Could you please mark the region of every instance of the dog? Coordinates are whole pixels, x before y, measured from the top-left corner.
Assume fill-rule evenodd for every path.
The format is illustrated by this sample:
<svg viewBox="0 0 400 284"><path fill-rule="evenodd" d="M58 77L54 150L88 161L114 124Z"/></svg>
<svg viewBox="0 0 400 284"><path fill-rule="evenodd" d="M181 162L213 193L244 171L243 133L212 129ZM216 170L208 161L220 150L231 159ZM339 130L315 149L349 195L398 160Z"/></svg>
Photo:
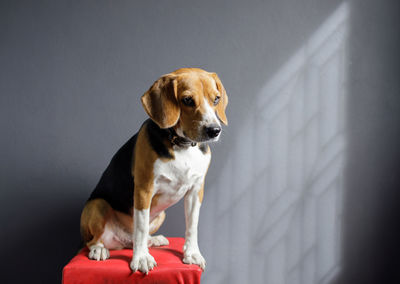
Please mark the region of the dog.
<svg viewBox="0 0 400 284"><path fill-rule="evenodd" d="M97 185L82 210L80 228L83 241L89 249L89 259L106 260L110 256L109 251L133 247L133 257L130 264L132 271L140 271L146 274L156 266L156 262L149 252L148 247L168 245L168 240L162 235L152 236L159 228L166 217L165 210L184 197L185 217L186 226L183 263L196 264L204 270L206 263L199 249L197 231L200 207L203 199L205 178L211 159L211 150L207 143L219 140L221 133L221 124L228 125L225 112L228 102L228 96L217 74L197 68L182 68L159 78L141 98L142 105L150 118L145 121L138 132L119 149L102 175Z"/></svg>

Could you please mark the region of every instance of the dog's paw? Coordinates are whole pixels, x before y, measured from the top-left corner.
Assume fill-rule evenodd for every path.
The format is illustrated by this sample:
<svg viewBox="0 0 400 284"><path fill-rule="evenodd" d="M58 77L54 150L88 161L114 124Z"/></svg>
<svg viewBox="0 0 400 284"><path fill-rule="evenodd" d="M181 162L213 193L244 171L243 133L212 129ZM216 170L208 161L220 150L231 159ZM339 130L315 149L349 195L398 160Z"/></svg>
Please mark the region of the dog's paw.
<svg viewBox="0 0 400 284"><path fill-rule="evenodd" d="M153 257L148 252L138 253L134 252L134 255L132 260L130 264L130 267L132 270L134 272L138 270L144 273L148 274L148 272L152 270L155 266L157 266L156 262Z"/></svg>
<svg viewBox="0 0 400 284"><path fill-rule="evenodd" d="M206 265L206 261L205 260L201 254L200 251L196 250L194 251L185 251L184 254L183 262L187 264L195 264L199 266L203 270L205 270Z"/></svg>
<svg viewBox="0 0 400 284"><path fill-rule="evenodd" d="M159 235L155 236L150 236L148 240L148 247L153 247L169 245L169 241L162 235Z"/></svg>
<svg viewBox="0 0 400 284"><path fill-rule="evenodd" d="M100 261L101 260L105 260L109 258L110 256L109 250L106 248L101 244L95 244L97 245L93 245L88 249L90 249L89 256L88 254L89 259Z"/></svg>

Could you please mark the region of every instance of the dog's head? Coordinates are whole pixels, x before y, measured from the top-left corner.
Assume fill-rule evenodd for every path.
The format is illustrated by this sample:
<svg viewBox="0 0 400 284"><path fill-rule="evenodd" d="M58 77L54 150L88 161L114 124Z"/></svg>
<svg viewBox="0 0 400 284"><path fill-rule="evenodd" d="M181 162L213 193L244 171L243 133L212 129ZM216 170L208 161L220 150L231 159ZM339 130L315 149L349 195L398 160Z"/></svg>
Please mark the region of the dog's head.
<svg viewBox="0 0 400 284"><path fill-rule="evenodd" d="M221 122L226 125L228 123L225 112L226 107L228 103L228 98L225 90L219 78L216 73L212 73L196 68L183 68L165 75L158 79L142 97L142 103L145 110L152 120L161 128L174 128L178 135L195 142L214 141L218 141L221 131Z"/></svg>

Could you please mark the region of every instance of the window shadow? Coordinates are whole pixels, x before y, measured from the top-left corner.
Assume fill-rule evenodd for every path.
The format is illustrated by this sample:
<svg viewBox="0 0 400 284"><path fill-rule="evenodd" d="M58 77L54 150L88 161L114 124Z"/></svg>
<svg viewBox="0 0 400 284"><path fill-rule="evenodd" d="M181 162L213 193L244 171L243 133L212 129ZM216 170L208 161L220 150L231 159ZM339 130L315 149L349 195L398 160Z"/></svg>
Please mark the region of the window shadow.
<svg viewBox="0 0 400 284"><path fill-rule="evenodd" d="M341 241L343 176L346 152L345 116L347 89L347 73L346 66L349 7L347 3L342 3L264 86L256 98L235 139L234 155L230 155L218 179L208 191L217 193L207 200L213 208L207 212L204 223L214 223L213 241L203 243L211 259L212 271L207 273L207 280L211 283L229 280L229 283L329 283L341 270ZM228 251L230 260L227 265L218 264L219 257ZM207 240L211 236L201 236Z"/></svg>

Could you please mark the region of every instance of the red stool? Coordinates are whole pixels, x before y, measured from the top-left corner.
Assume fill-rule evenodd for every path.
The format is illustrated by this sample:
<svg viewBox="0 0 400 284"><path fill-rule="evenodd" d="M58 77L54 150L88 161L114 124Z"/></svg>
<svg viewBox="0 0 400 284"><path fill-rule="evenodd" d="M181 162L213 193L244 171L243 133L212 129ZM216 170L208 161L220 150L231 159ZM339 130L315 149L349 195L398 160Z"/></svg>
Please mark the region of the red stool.
<svg viewBox="0 0 400 284"><path fill-rule="evenodd" d="M133 274L129 266L132 256L132 249L116 250L110 250L110 258L105 261L88 260L88 250L85 246L63 269L63 284L87 284L91 283L96 284L109 283L183 283L200 283L201 274L202 272L201 268L196 265L187 265L182 262L184 238L168 238L170 245L148 249L155 259L158 265L147 275L137 271Z"/></svg>

